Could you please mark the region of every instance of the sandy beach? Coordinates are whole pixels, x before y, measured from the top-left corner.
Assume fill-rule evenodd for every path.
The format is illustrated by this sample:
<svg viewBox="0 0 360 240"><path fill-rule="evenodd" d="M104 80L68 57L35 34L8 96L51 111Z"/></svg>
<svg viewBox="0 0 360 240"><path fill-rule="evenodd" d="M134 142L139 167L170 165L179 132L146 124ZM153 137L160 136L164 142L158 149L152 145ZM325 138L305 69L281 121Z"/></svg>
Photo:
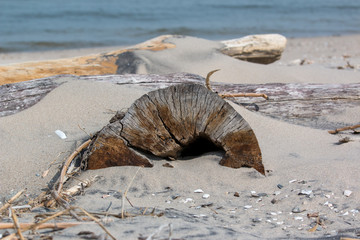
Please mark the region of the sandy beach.
<svg viewBox="0 0 360 240"><path fill-rule="evenodd" d="M248 168L232 169L218 165L222 152L208 152L202 155L170 162L164 159L152 158L153 168L141 168L128 166L84 171L77 178L83 180L98 176L96 181L80 195L73 197L70 202L72 206L80 206L90 212L108 212L107 216L100 217L110 233L118 239L143 239L163 227L156 239L168 239L170 231L173 239L339 239L343 236L360 239L360 167L359 163L360 147L360 136L349 131L336 135L329 134L327 130L313 127L306 127L275 119L247 109L230 101L231 105L249 124L254 131L260 146L267 175L263 176L254 170ZM64 161L78 146L108 123L117 110L129 108L134 101L154 88L133 84L116 84L109 82L91 81L71 76L63 76L54 80L59 85L34 106L12 115L0 117L0 163L0 206L24 187L28 191L14 205L24 204L45 190L52 179L58 172ZM360 35L289 39L281 59L275 63L264 65L240 61L217 52L219 42L190 37L170 39L177 47L160 51L139 50L135 53L142 61L137 69L137 74L165 74L183 72L197 74L203 77L212 69L222 69L211 77L211 82L242 84L287 83L345 84L360 83ZM109 47L105 48L0 54L0 65L75 57L117 50L122 47ZM360 101L357 106L345 108L338 114L325 114L321 120L343 123L337 128L360 123ZM100 239L106 235L97 224L72 227L51 233L55 239L80 239L79 231L91 231ZM127 196L132 205L126 201L127 212L148 214L153 208L155 214L121 219L111 214L120 214L123 194L131 182L131 186ZM55 211L40 207L26 213L19 213L19 222L32 222L35 215ZM54 132L59 129L67 135L66 139L60 139ZM13 221L3 214L0 218L3 223ZM340 139L348 136L350 142L338 144ZM71 221L71 216L51 221ZM72 179L67 186L77 184L78 180ZM162 167L169 162L174 168ZM0 237L5 235L5 230L0 230ZM41 175L49 169L47 176Z"/></svg>

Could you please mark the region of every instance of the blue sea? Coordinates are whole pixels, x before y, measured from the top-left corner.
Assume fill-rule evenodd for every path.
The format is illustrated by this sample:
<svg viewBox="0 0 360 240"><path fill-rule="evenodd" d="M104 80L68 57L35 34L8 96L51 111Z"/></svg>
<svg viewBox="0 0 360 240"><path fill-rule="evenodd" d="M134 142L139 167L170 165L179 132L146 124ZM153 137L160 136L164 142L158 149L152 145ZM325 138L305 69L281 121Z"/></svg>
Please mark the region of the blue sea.
<svg viewBox="0 0 360 240"><path fill-rule="evenodd" d="M355 34L360 33L360 0L354 0L126 0L0 0L0 52L31 51L94 47L121 45L132 45L163 34L174 34L187 35L214 40L220 40L236 38L251 34L274 33L279 33L289 37L302 37L325 36Z"/></svg>

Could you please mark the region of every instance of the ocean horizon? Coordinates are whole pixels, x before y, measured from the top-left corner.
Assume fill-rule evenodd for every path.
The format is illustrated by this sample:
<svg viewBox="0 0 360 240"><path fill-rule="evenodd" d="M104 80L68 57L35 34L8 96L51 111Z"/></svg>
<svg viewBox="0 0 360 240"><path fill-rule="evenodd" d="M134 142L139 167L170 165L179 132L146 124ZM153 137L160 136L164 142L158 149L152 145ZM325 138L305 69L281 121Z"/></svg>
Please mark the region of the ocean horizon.
<svg viewBox="0 0 360 240"><path fill-rule="evenodd" d="M360 34L360 1L339 0L305 0L301 1L285 0L224 0L220 1L212 0L184 0L180 1L168 0L135 0L131 1L115 0L96 1L92 0L54 0L50 1L38 0L0 0L0 52L38 51L111 46L136 44L160 35L169 34L185 35L204 38L211 40L222 40L231 39L253 34L279 33L289 38L296 37L308 37Z"/></svg>

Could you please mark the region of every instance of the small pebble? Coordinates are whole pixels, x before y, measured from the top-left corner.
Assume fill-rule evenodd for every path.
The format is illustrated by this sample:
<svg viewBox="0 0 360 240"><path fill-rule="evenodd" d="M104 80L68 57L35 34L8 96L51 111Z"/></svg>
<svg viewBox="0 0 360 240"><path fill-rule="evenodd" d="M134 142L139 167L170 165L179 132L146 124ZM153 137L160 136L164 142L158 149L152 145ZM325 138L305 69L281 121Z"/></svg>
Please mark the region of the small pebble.
<svg viewBox="0 0 360 240"><path fill-rule="evenodd" d="M274 198L274 199L271 200L271 203L274 204L278 202L278 200Z"/></svg>
<svg viewBox="0 0 360 240"><path fill-rule="evenodd" d="M249 209L253 207L250 205L245 205L244 207L245 209Z"/></svg>
<svg viewBox="0 0 360 240"><path fill-rule="evenodd" d="M298 220L303 221L303 217L298 216L293 218L295 219L293 220Z"/></svg>
<svg viewBox="0 0 360 240"><path fill-rule="evenodd" d="M180 197L180 195L178 194L176 194L170 197L174 200Z"/></svg>
<svg viewBox="0 0 360 240"><path fill-rule="evenodd" d="M207 199L211 196L208 194L203 194L202 198L205 199Z"/></svg>
<svg viewBox="0 0 360 240"><path fill-rule="evenodd" d="M274 212L270 212L269 214L275 216L278 214Z"/></svg>
<svg viewBox="0 0 360 240"><path fill-rule="evenodd" d="M347 211L342 215L345 216L349 215L349 212Z"/></svg>
<svg viewBox="0 0 360 240"><path fill-rule="evenodd" d="M345 196L348 197L352 194L352 191L350 190L345 190L344 193Z"/></svg>
<svg viewBox="0 0 360 240"><path fill-rule="evenodd" d="M276 186L280 189L282 189L284 186L280 184L279 184Z"/></svg>
<svg viewBox="0 0 360 240"><path fill-rule="evenodd" d="M277 225L281 225L285 223L282 221L281 222L277 222Z"/></svg>
<svg viewBox="0 0 360 240"><path fill-rule="evenodd" d="M38 173L34 174L37 176L35 177L40 177L40 174Z"/></svg>
<svg viewBox="0 0 360 240"><path fill-rule="evenodd" d="M332 196L328 195L325 195L326 198L330 198Z"/></svg>
<svg viewBox="0 0 360 240"><path fill-rule="evenodd" d="M252 222L257 223L261 222L263 220L260 218L254 218L253 217Z"/></svg>
<svg viewBox="0 0 360 240"><path fill-rule="evenodd" d="M293 183L297 181L297 179L292 179L294 180L290 180L289 183Z"/></svg>
<svg viewBox="0 0 360 240"><path fill-rule="evenodd" d="M276 195L274 196L281 194L281 191L275 191L273 195Z"/></svg>
<svg viewBox="0 0 360 240"><path fill-rule="evenodd" d="M303 190L302 189L298 195L310 195L312 192L312 190L308 190L304 189Z"/></svg>
<svg viewBox="0 0 360 240"><path fill-rule="evenodd" d="M235 192L234 195L236 197L240 197L240 194L237 192Z"/></svg>
<svg viewBox="0 0 360 240"><path fill-rule="evenodd" d="M194 193L201 193L205 192L201 189L198 189L194 190Z"/></svg>
<svg viewBox="0 0 360 240"><path fill-rule="evenodd" d="M293 213L301 213L302 212L299 207L294 207L292 210Z"/></svg>

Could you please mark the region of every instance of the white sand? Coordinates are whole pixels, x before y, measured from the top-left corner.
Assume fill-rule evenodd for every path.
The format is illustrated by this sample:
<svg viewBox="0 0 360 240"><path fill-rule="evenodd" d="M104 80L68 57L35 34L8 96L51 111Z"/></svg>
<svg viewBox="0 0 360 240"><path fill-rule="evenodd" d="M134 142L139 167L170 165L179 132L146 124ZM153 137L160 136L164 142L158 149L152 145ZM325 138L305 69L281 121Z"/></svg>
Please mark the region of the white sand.
<svg viewBox="0 0 360 240"><path fill-rule="evenodd" d="M155 167L140 170L133 183L128 196L135 207L155 207L166 214L161 217L139 217L123 220L112 218L113 222L107 225L108 230L119 239L135 239L142 234L147 236L164 224L173 224L173 238L196 239L232 239L318 237L338 234L338 230L358 227L360 223L360 167L359 163L360 139L348 134L354 141L336 146L339 136L329 134L325 131L290 124L259 115L232 104L254 129L262 151L265 168L272 171L265 178L252 169L231 169L217 165L222 153L209 153L193 159L171 162L174 168L161 167L165 160L154 161ZM83 127L90 134L101 129L112 116L112 112L127 107L149 89L69 79L34 106L14 115L0 118L0 161L3 165L0 169L0 196L4 197L24 187L32 194L37 194L55 174L59 165L53 166L48 176L44 179L36 175L45 171L53 160L58 159L58 164L74 150L75 144L83 141L87 136L78 126ZM287 61L314 54L310 47L308 54L301 52L301 47L310 40L314 47L323 45L322 39L304 39L293 45L291 40L285 53L286 59L268 66L243 62L219 54L215 50L217 43L196 38L174 39L178 48L157 52L138 52L146 64L140 69L145 73L163 73L183 71L204 75L211 70L221 68L221 72L214 74L212 81L240 83L293 82L335 83L359 82L360 76L359 71L332 69L324 63L304 66L288 66ZM102 178L85 191L85 196L77 196L71 204L83 207L90 211L105 211L111 202L110 213L120 213L121 196L137 170L137 167L114 167L107 169L86 171L79 177L85 179L98 174ZM71 239L82 230L89 230L99 234L103 233L99 227L79 226L59 232L57 237ZM315 220L306 218L306 213L319 212L321 218L326 220L321 229L313 233L307 231ZM346 109L341 121L352 118L360 119L360 110ZM64 142L54 134L57 129L64 131L68 137ZM199 187L211 196L207 199L202 199L202 194L192 192ZM302 190L312 190L314 194L311 198L297 194ZM344 37L343 42L336 37L339 49L353 38ZM252 197L250 191L268 194L260 199ZM349 51L358 54L357 44L348 44ZM345 197L342 192L347 189L352 191L351 197ZM295 206L305 211L299 213L290 213ZM195 208L205 203L214 203L211 207ZM197 49L190 56L187 49ZM182 203L187 198L193 198L189 203ZM235 197L233 192L239 192L241 197ZM330 42L335 38L323 38ZM279 195L274 195L274 191L280 191ZM279 190L278 184L285 186ZM171 198L179 194L177 200ZM166 237L166 229L161 236ZM346 234L354 237L352 232ZM133 209L127 204L127 209Z"/></svg>

